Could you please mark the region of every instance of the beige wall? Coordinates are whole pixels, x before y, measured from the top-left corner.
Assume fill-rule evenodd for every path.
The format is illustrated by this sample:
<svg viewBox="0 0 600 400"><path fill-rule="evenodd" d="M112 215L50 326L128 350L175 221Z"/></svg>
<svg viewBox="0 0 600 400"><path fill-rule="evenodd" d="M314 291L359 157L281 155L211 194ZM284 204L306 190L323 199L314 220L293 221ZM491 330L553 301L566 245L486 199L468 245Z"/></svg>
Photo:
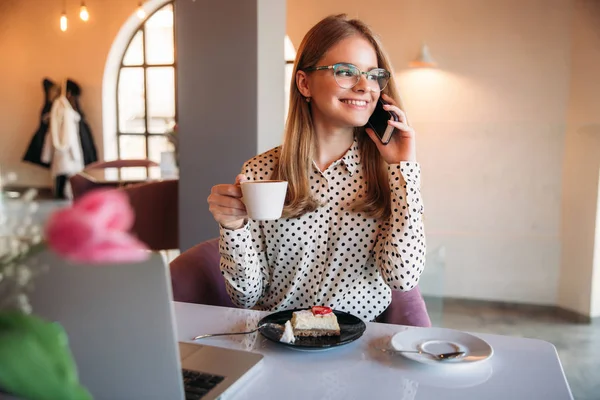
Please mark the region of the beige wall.
<svg viewBox="0 0 600 400"><path fill-rule="evenodd" d="M600 316L600 237L593 238L599 227L597 223L598 187L600 159L600 2L588 0L579 0L575 3L572 39L572 51L570 99L567 117L567 128L564 164L562 221L563 245L559 292L559 305L592 316Z"/></svg>
<svg viewBox="0 0 600 400"><path fill-rule="evenodd" d="M570 73L571 2L567 0L451 0L391 0L366 3L362 0L327 1L311 0L288 0L288 33L296 46L310 26L327 14L343 12L364 19L380 34L398 72L400 88L411 120L418 132L418 151L423 170L423 188L429 249L445 246L447 259L443 284L446 293L451 296L551 304L556 303L560 256L560 213L563 148ZM409 71L405 67L416 54L424 39L442 68L438 71Z"/></svg>
<svg viewBox="0 0 600 400"><path fill-rule="evenodd" d="M69 21L69 29L64 33L60 31L58 22L62 9L62 2L41 0L0 0L0 7L0 112L0 167L5 171L9 169L18 173L19 185L50 186L50 178L47 170L20 161L39 122L39 113L43 103L42 79L46 76L56 81L61 81L68 77L78 82L83 87L82 106L91 126L98 149L102 150L101 113L102 79L107 55L113 40L122 25L135 10L138 2L131 0L105 0L101 2L90 2L89 7L91 17L87 24L78 19L78 2L67 1Z"/></svg>

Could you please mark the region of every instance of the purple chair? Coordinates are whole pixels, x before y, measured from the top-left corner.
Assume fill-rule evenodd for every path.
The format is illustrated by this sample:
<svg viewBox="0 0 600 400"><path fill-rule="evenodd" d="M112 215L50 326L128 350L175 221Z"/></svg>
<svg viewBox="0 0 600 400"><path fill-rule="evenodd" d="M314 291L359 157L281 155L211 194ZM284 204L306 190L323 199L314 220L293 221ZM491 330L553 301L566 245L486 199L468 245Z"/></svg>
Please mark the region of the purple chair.
<svg viewBox="0 0 600 400"><path fill-rule="evenodd" d="M135 220L131 232L134 234L152 250L166 250L179 248L178 185L178 180L164 180L130 185L117 189L124 192L128 197L135 215Z"/></svg>
<svg viewBox="0 0 600 400"><path fill-rule="evenodd" d="M211 239L195 246L181 254L170 263L170 269L174 301L193 303L237 308L233 303L226 291L225 282L220 270L219 239Z"/></svg>
<svg viewBox="0 0 600 400"><path fill-rule="evenodd" d="M409 291L404 292L392 290L392 301L386 310L376 318L376 322L404 325L422 327L432 327L431 321L427 311L426 305L418 286Z"/></svg>
<svg viewBox="0 0 600 400"><path fill-rule="evenodd" d="M170 267L174 301L230 307L236 307L227 294L224 279L220 271L219 239L212 239L197 245L183 253L171 262ZM425 327L431 326L425 303L417 286L416 288L408 292L392 291L392 301L389 307L377 318L376 322Z"/></svg>

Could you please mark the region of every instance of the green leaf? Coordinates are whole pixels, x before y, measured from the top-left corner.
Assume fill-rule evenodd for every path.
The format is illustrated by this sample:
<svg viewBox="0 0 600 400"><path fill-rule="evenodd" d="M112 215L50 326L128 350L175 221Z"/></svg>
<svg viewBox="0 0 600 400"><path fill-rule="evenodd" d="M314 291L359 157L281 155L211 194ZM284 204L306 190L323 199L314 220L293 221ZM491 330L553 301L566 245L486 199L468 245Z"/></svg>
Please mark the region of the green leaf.
<svg viewBox="0 0 600 400"><path fill-rule="evenodd" d="M0 388L11 394L31 400L59 399L68 400L86 400L92 398L89 392L79 384L76 366L69 349L67 336L63 328L58 323L49 323L35 316L16 312L0 312Z"/></svg>

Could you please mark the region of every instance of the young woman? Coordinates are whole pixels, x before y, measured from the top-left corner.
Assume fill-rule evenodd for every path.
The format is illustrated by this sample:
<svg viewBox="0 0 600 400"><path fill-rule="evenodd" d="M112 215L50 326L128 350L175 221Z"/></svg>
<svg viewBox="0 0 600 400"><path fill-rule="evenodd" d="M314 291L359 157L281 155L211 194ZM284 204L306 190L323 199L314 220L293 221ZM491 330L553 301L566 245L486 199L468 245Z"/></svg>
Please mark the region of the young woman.
<svg viewBox="0 0 600 400"><path fill-rule="evenodd" d="M420 172L415 153L415 134L401 108L389 62L380 42L364 23L339 15L325 18L308 31L299 48L291 88L290 105L283 145L257 156L245 163L234 184L214 185L208 200L210 211L221 227L220 240L221 266L228 292L234 303L241 307L272 311L323 305L349 312L366 320L373 320L387 308L391 300L391 290L408 291L415 287L425 264L425 238L422 217L423 210L420 192ZM276 221L248 221L239 185L243 180L277 179L289 181L283 217ZM397 129L389 143L384 145L370 128L364 128L381 95L388 104L385 109L399 114L400 120L387 122Z"/></svg>

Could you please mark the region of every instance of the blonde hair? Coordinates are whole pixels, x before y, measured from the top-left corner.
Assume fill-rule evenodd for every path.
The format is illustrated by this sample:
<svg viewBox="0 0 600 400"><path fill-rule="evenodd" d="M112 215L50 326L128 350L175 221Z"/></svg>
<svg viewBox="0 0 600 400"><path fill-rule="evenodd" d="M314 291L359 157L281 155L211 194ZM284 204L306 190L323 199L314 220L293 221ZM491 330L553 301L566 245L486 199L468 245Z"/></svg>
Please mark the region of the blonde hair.
<svg viewBox="0 0 600 400"><path fill-rule="evenodd" d="M311 196L309 180L316 145L316 137L309 105L297 88L296 79L297 72L316 65L329 49L342 40L357 35L361 36L371 43L377 55L378 66L392 72L391 64L379 40L367 25L356 19L349 20L344 14L324 18L307 33L301 43L298 50L291 82L289 111L286 123L284 138L278 165L273 173L274 179L288 180L288 191L283 216L287 218L294 218L314 210L320 206L319 202ZM353 211L363 213L367 216L378 219L388 218L390 214L390 192L386 166L376 146L362 127L356 127L354 133L359 145L360 157L366 183L362 193L358 193L351 205ZM392 75L383 92L393 98L401 109L402 108Z"/></svg>

